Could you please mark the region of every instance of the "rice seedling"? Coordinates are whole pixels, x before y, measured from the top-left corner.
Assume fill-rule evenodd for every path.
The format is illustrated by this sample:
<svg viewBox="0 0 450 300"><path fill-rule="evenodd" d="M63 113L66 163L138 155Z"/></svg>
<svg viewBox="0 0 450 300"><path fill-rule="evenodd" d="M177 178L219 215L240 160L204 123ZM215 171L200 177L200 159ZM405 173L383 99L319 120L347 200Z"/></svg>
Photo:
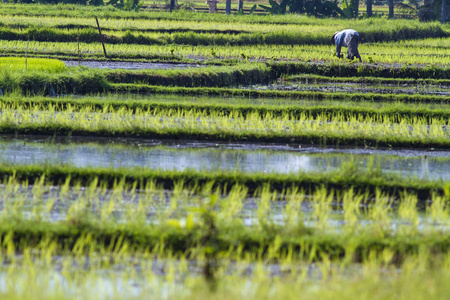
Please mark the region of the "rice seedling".
<svg viewBox="0 0 450 300"><path fill-rule="evenodd" d="M70 176L84 186L88 185L95 177L99 177L101 181L108 182L108 186L113 186L121 180L127 183L154 181L168 189L173 189L177 182L182 181L189 186L203 183L214 182L214 186L227 190L236 184L242 184L251 192L259 189L260 185L269 184L271 189L280 190L291 188L300 187L309 192L322 185L331 188L341 189L353 185L359 192L367 191L374 195L377 189L397 195L404 190L416 191L420 199L427 199L435 192L442 197L446 185L440 180L420 179L413 176L405 176L388 172L382 172L368 168L363 168L358 164L347 163L340 167L327 172L315 171L292 173L274 173L264 174L260 172L251 172L220 170L212 170L207 172L200 170L167 170L132 167L127 168L103 167L82 167L70 165L52 164L48 163L44 165L32 164L27 165L6 163L2 163L0 173L6 176L17 174L18 178L32 182L40 178L44 174L49 181L53 181L57 184L63 184L62 178Z"/></svg>
<svg viewBox="0 0 450 300"><path fill-rule="evenodd" d="M161 60L176 59L191 59L204 58L217 61L217 58L224 59L241 59L243 52L248 59L255 60L291 60L307 62L321 61L332 62L338 62L339 59L334 56L334 49L332 45L316 45L294 44L283 45L273 44L266 44L229 46L217 44L190 45L182 44L163 44L155 42L147 45L131 44L108 44L108 55L113 58L122 59L153 59L157 58ZM371 63L386 64L431 65L438 66L445 65L442 59L448 57L448 48L437 48L416 46L406 47L401 45L389 43L379 43L375 44L361 44L360 49L361 56L370 57ZM77 43L63 42L29 41L29 55L44 55L61 56L67 59L77 59ZM83 59L101 59L103 55L102 47L97 43L80 43L80 49ZM1 53L7 53L17 55L23 55L26 51L27 42L11 40L2 42L0 49ZM204 41L210 41L210 37L204 37ZM426 40L427 44L434 41Z"/></svg>
<svg viewBox="0 0 450 300"><path fill-rule="evenodd" d="M91 147L95 153L108 153L110 165L80 166L50 160L27 163L8 159L8 141L1 141L2 160L0 164L0 251L3 261L0 270L0 298L73 299L165 298L172 299L212 298L281 299L337 299L443 298L448 295L448 198L450 194L448 180L414 172L416 161L428 168L447 164L447 157L374 157L370 159L344 158L339 154L315 154L318 170L280 173L266 167L266 173L234 168L161 169L156 165L126 165L115 165L120 151L127 152L127 145L118 146L116 153L108 152L106 144ZM376 147L450 148L447 95L392 94L313 91L312 82L407 85L408 92L420 89L446 93L450 73L445 59L449 56L448 26L407 20L363 19L350 22L361 34L360 53L369 64L338 62L329 38L336 28L350 27L348 21L292 15L245 16L178 12L128 12L109 7L46 5L4 4L0 6L0 38L1 66L13 56L78 59L76 38L80 38L80 55L83 60L105 60L92 19L98 16L106 37L109 56L114 60L189 62L213 66L182 70L91 70L65 67L61 61L39 59L44 65L24 73L19 65L0 70L0 133L14 135L16 143L29 142L21 136L47 135L45 151L63 152L71 147L57 143L58 137L69 138L75 136L137 138L191 139L201 141L277 142L299 144ZM266 85L280 78L284 81L299 80L311 88L306 91L270 90ZM224 150L222 159L268 155L262 151ZM88 94L104 92L148 93L140 97L123 94L47 97L51 89L58 94ZM172 148L165 153L182 156L183 150ZM196 155L211 155L208 149L195 149Z"/></svg>
<svg viewBox="0 0 450 300"><path fill-rule="evenodd" d="M390 118L386 116L378 120L369 116L361 118L357 115L344 119L340 119L340 115L336 113L336 118L330 122L328 115L318 115L312 120L307 113L292 117L289 113L276 118L270 114L263 116L256 114L242 116L238 113L224 116L220 113L216 115L210 114L206 116L194 110L178 110L168 114L164 112L149 113L144 111L133 111L122 108L117 111L106 114L92 112L89 106L77 112L56 112L54 108L50 107L47 111L34 112L20 109L4 109L0 118L1 132L6 133L23 132L45 134L52 133L63 134L108 136L173 137L182 136L187 138L224 140L273 141L303 142L329 144L360 144L386 146L401 146L412 145L425 147L444 148L449 143L447 127L442 125L447 123L447 119L433 118L430 123L425 119L414 117L410 119L404 118L397 124L393 124Z"/></svg>
<svg viewBox="0 0 450 300"><path fill-rule="evenodd" d="M218 115L225 116L238 114L244 117L254 114L258 114L262 117L268 113L275 117L283 117L289 114L293 120L303 114L314 120L317 116L326 117L329 121L336 120L349 120L353 118L364 120L369 117L375 122L386 119L396 124L402 120L409 122L414 119L422 119L427 123L441 119L441 124L445 124L450 114L449 110L445 104L417 103L413 106L407 103L395 102L365 102L323 100L319 101L311 100L287 100L268 98L253 99L241 98L193 97L170 95L151 95L138 97L131 95L117 95L111 94L106 96L89 96L81 97L66 96L51 98L39 96L32 97L16 96L5 96L0 99L0 108L5 109L12 109L44 111L51 109L55 111L64 111L70 109L71 112L76 112L90 106L90 112L113 113L122 108L130 110L134 113L138 110L161 115L172 116L186 111L193 110L200 116Z"/></svg>
<svg viewBox="0 0 450 300"><path fill-rule="evenodd" d="M3 72L7 71L12 72L29 70L32 71L39 71L54 72L54 73L63 71L66 68L64 62L54 59L31 58L19 57L0 57L0 67Z"/></svg>
<svg viewBox="0 0 450 300"><path fill-rule="evenodd" d="M214 45L240 45L273 44L284 45L329 44L328 38L335 32L329 26L304 24L297 25L275 24L265 25L241 24L225 24L218 29L214 29L214 25L210 22L164 22L160 20L127 22L125 26L121 28L117 21L102 20L102 24L106 24L104 30L108 43L113 44L117 43L140 44L154 43L159 44ZM80 21L86 25L79 25L75 20L70 24L64 26L59 23L53 26L45 24L39 26L22 24L18 29L14 23L9 26L4 26L0 33L1 38L11 40L24 40L28 38L37 41L67 42L74 38L79 37L81 41L89 43L99 41L95 33L95 24L91 21L84 19ZM376 42L391 41L400 38L404 39L411 38L412 34L425 37L444 37L448 34L438 26L426 26L422 28L413 25L399 26L403 31L401 36L390 36L385 26L376 31L370 30L363 24L359 30L365 42ZM38 22L45 22L44 18L39 18ZM55 24L56 19L50 22Z"/></svg>
<svg viewBox="0 0 450 300"><path fill-rule="evenodd" d="M301 74L297 75L291 75L286 77L281 80L291 82L296 82L309 84L328 83L345 83L350 84L350 83L363 85L370 84L377 84L381 83L400 87L401 86L411 86L428 88L429 87L445 87L450 84L450 80L440 79L424 78L420 79L406 78L393 78L371 77L366 76L364 77L335 77L323 76L311 74Z"/></svg>
<svg viewBox="0 0 450 300"><path fill-rule="evenodd" d="M289 14L285 15L240 15L204 14L180 10L172 13L150 11L128 12L111 7L100 9L98 7L80 6L68 4L48 5L36 4L31 11L27 5L19 4L6 4L1 7L0 13L6 17L12 17L29 18L34 21L34 17L42 20L38 23L51 22L54 18L56 23L62 19L75 19L75 24L84 24L86 18L91 19L97 16L103 23L103 19L114 24L131 24L130 28L141 28L141 25L153 20L158 20L162 27L173 22L175 24L178 22L186 23L190 22L196 24L207 23L211 23L212 27L219 27L230 23L238 26L241 24L250 24L269 25L273 24L288 25L300 25L323 26L329 27L338 25L343 26L348 26L348 20L315 18L304 15ZM419 30L422 29L427 29L431 32L436 31L440 26L435 23L421 23L416 20L404 20L400 19L392 20L388 20L384 18L373 18L369 19L357 19L350 22L358 27L364 27L373 32L380 31L388 37L396 37L393 31L397 30L399 35L405 34L403 27ZM404 36L397 36L397 39L401 37L408 38ZM443 27L448 30L444 25Z"/></svg>
<svg viewBox="0 0 450 300"><path fill-rule="evenodd" d="M403 238L406 232L395 229L396 210L386 206L387 195L378 193L375 199L381 202L369 207L367 213L357 213L361 219L369 221L356 231L352 224L342 223L343 230L335 236L324 230L334 223L331 214L317 222L317 216L325 217L325 211L330 211L329 202L333 194L320 187L316 190L315 196L306 201L311 203L312 211L303 211L303 218L288 226L271 225L267 218L276 217L276 213L267 209L268 202L280 196L285 196L289 199L299 196L297 189L280 192L269 191L264 185L257 199L260 213L266 217L256 216L256 224L245 226L238 214L234 220L219 217L230 207L228 201L232 201L239 205L247 201L239 185L233 187L235 195L223 197L215 192L218 202L205 202L204 194L206 190L211 191L210 183L196 187L197 193L193 193L191 188L181 188L180 192L190 194L189 206L178 206L177 210L189 213L190 217L184 222L172 212L168 221L162 222L158 214L167 215L163 210L157 210L156 215L148 214L149 206L141 204L141 200L148 204L159 200L153 196L160 194L160 188L153 189L154 185L150 180L145 192L135 193L128 184L119 183L111 190L104 190L101 181L94 180L88 189L81 189L77 183L70 189L54 187L41 178L35 182L33 189L24 184L17 188L18 181L11 177L1 186L7 190L15 189L7 197L14 202L17 198L26 200L14 204L14 208L22 210L22 214L13 218L7 213L1 214L2 224L0 231L3 237L2 248L6 257L14 259L17 251L25 252L33 247L49 252L45 257L62 254L82 257L100 253L118 258L134 255L138 257L149 257L154 253L161 257L169 257L189 254L189 259L202 259L204 252L198 250L202 248L217 247L216 258L245 258L250 261L262 259L269 261L280 260L288 254L285 250L290 248L290 259L298 260L304 258L311 260L339 259L343 249L352 248L364 255L354 259L364 262L366 255L372 251L378 255L391 250L399 257L407 258L414 253L418 254L423 246L443 252L448 242L440 227L429 224L425 229L413 224L411 229L426 230L424 235L417 233L414 242ZM214 220L214 229L218 239L214 245L204 240L206 234L204 210L191 207L209 207L219 210L211 215ZM32 206L50 207L49 203L53 203L50 213L55 210L64 215L60 207L54 207L57 202L61 203L67 213L64 218L43 218L43 211ZM104 198L92 204L92 193L104 194ZM137 221L134 216L145 215L145 223ZM352 229L352 239L345 239L348 229ZM170 201L185 202L174 194ZM399 217L404 213L404 208L398 208ZM251 259L251 253L260 253L257 257ZM6 212L10 209L3 206L2 211ZM366 197L360 194L352 194L358 197ZM64 196L63 189L70 192ZM405 197L416 197L405 193ZM244 248L234 246L236 242ZM111 211L105 216L105 209ZM10 205L2 198L3 204ZM83 214L73 213L82 210ZM169 201L168 207L173 206ZM165 237L162 241L161 234Z"/></svg>

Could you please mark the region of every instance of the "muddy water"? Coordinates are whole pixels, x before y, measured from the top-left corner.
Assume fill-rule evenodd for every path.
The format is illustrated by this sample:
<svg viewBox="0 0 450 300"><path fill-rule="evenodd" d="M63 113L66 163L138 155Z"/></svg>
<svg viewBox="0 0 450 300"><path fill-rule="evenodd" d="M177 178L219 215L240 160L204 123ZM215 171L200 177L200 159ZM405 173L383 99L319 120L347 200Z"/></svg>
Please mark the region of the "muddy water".
<svg viewBox="0 0 450 300"><path fill-rule="evenodd" d="M109 69L127 69L131 70L152 69L176 69L195 68L202 67L202 65L194 64L182 64L160 63L155 63L133 62L124 62L102 61L84 61L80 62L81 66L92 68ZM79 61L65 61L65 64L70 67L79 66Z"/></svg>
<svg viewBox="0 0 450 300"><path fill-rule="evenodd" d="M373 167L378 168L382 171L427 179L450 181L450 151L380 150L358 149L319 148L299 145L247 144L219 143L201 143L191 142L147 140L117 140L102 139L98 140L80 139L73 139L69 142L61 140L51 141L47 138L37 139L17 139L4 137L0 142L0 161L16 164L66 164L78 167L138 167L167 170L176 170L180 171L190 169L211 171L216 170L233 170L245 172L278 173L321 172L332 171L348 164L356 164L362 168Z"/></svg>

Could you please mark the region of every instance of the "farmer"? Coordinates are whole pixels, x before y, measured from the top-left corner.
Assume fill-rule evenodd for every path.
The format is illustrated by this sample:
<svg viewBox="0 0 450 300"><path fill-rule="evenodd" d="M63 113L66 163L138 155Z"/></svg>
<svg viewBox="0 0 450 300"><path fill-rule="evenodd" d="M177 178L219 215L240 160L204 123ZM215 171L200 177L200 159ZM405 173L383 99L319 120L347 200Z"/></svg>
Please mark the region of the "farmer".
<svg viewBox="0 0 450 300"><path fill-rule="evenodd" d="M362 62L360 55L358 51L359 35L355 30L351 29L346 29L335 33L331 39L332 44L335 44L336 48L336 56L340 58L344 56L341 53L341 47L347 47L348 49L346 58L353 60L355 56Z"/></svg>

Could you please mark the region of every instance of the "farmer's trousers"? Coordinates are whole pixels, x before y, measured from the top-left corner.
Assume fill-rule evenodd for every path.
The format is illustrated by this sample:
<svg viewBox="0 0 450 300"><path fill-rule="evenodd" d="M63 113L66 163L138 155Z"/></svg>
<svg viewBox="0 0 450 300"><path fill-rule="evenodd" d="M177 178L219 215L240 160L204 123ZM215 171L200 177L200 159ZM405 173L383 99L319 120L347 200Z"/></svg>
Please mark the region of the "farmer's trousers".
<svg viewBox="0 0 450 300"><path fill-rule="evenodd" d="M359 58L360 56L358 51L358 47L359 37L355 34L348 34L345 36L344 43L344 44L348 45L347 47L348 49L347 58L353 60L355 56L356 57Z"/></svg>

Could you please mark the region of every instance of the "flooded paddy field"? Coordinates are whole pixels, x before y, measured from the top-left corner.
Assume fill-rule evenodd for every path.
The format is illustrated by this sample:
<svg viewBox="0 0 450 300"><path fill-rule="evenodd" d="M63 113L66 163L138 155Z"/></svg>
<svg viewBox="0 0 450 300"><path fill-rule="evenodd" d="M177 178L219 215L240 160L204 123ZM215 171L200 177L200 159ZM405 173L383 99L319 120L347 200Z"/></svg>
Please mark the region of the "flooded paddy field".
<svg viewBox="0 0 450 300"><path fill-rule="evenodd" d="M50 98L44 97L19 98L28 106L10 107L5 103L1 115L4 119L2 130L13 124L19 128L28 122L50 127L50 135L38 135L34 126L0 138L0 234L3 263L0 267L0 293L23 298L33 294L42 299L84 294L86 299L143 298L150 293L159 299L188 299L221 295L250 299L262 299L270 294L291 300L301 293L312 299L322 298L333 285L333 298L345 298L348 289L360 291L360 287L392 291L392 286L414 282L416 290L427 292L431 285L440 290L447 285L437 280L448 278L448 258L450 152L444 145L437 150L425 143L420 148L411 142L405 147L338 146L334 143L324 144L247 142L241 133L249 128L257 132L322 132L325 126L357 135L365 131L377 135L380 128L390 133L393 140L400 134L407 138L417 132L424 140L431 134L438 134L446 142L448 126L446 105L441 103L417 104L411 109L408 103L329 101L286 99L219 98L171 95L114 95ZM177 126L186 132L198 125L210 132L213 126L238 132L234 141L228 138L221 141L202 139L139 138L133 134L142 122L153 122L156 129ZM92 124L100 124L101 132L95 137L78 137L70 131L58 132L68 122L92 130ZM108 137L108 133L118 129L113 122L132 129L120 137ZM319 109L320 114L284 112L292 107ZM280 117L263 111L267 106L281 109ZM113 109L102 105L101 101L124 105ZM340 115L323 113L324 108L340 111ZM148 104L144 114L134 106ZM217 105L218 113L212 112L210 105ZM344 109L355 109L355 113L346 113ZM48 100L60 103L41 104ZM247 113L245 105L254 109Z"/></svg>
<svg viewBox="0 0 450 300"><path fill-rule="evenodd" d="M379 18L368 19L318 18L294 14L261 16L209 14L140 10L128 11L107 7L4 3L0 5L2 41L0 67L0 299L174 299L181 300L204 299L303 299L307 300L374 299L447 299L450 292L450 148L449 69L446 58L450 57L449 27L436 22ZM338 59L329 39L336 30L352 27L362 35L359 47L363 63ZM103 29L105 48L101 46L95 17Z"/></svg>
<svg viewBox="0 0 450 300"><path fill-rule="evenodd" d="M205 260L189 260L182 258L154 257L138 256L131 258L101 257L58 255L47 259L41 255L29 255L25 254L14 257L13 261L4 262L0 269L0 293L5 293L14 287L18 294L24 297L32 294L36 297L43 298L59 295L63 297L76 297L82 294L87 294L86 299L114 299L118 298L141 299L146 297L150 294L154 297L160 299L171 299L176 296L188 297L193 293L198 293L199 289L209 289L210 285L203 282ZM355 274L362 275L367 268L358 264L348 265L332 264L333 276L323 274L325 266L320 263L300 263L294 266L284 265L275 263L255 262L243 260L229 262L222 260L215 268L217 273L221 274L221 280L233 283L234 287L233 291L238 295L249 297L262 294L262 288L271 281L262 280L264 276L273 280L281 279L286 283L278 286L279 290L292 288L302 283L306 286L311 285L317 288L321 287L320 282L325 278L330 279L334 277L341 276L349 280L355 279ZM390 269L383 272L385 276L391 276L396 273L394 269ZM245 288L245 292L237 293L236 288ZM37 271L40 275L38 279L34 278L33 273ZM24 285L29 288L23 290Z"/></svg>
<svg viewBox="0 0 450 300"><path fill-rule="evenodd" d="M111 94L109 95L93 95L88 97L84 96L60 96L55 99L62 101L91 99L94 100L107 100L116 103L125 103L135 101L144 104L148 102L155 104L171 103L196 105L192 107L203 105L219 105L224 107L229 106L237 107L249 105L255 108L264 106L281 108L288 107L306 108L311 107L349 108L353 107L382 110L382 109L395 108L398 110L408 107L408 103L403 103L400 101L392 101L354 100L344 100L331 98L319 100L312 97L304 97L295 99L280 97L255 97L226 95L220 96L188 95L158 94L147 95L135 94ZM424 110L437 111L447 109L448 105L445 103L434 102L428 103L417 101L416 106Z"/></svg>
<svg viewBox="0 0 450 300"><path fill-rule="evenodd" d="M108 69L121 69L128 70L163 69L165 70L172 69L200 68L203 65L195 64L173 63L157 63L135 62L129 62L97 61L84 61L80 62L76 61L63 61L69 67L81 66L89 68Z"/></svg>
<svg viewBox="0 0 450 300"><path fill-rule="evenodd" d="M419 204L413 194L403 193L402 198L411 201L406 208L399 198L382 195L373 196L362 193L354 193L350 190L330 193L320 187L312 193L301 192L271 193L267 189L249 193L246 188L238 184L232 187L230 194L216 194L217 198L212 209L218 220L229 221L251 228L263 226L285 226L296 224L307 228L324 230L328 233L343 234L349 230L383 228L394 233L413 230L424 232L449 232L450 221L446 219L447 209L435 205L442 205L443 198L435 197ZM202 186L197 190L179 181L175 192L152 183L145 188L132 190L123 185L110 189L102 187L63 187L40 183L19 185L9 182L0 185L0 217L31 221L38 220L57 224L63 222L77 222L86 217L97 218L103 222L110 222L122 224L133 224L137 222L151 226L163 225L170 220L183 227L194 220L200 221L201 216L200 212L210 200L210 196L205 193L209 185ZM349 204L346 200L350 195L358 200L349 212ZM418 211L412 215L404 215L405 211L417 205Z"/></svg>
<svg viewBox="0 0 450 300"><path fill-rule="evenodd" d="M297 84L291 83L282 84L258 85L248 87L249 89L262 90L272 90L295 91L305 91L324 92L335 93L339 92L356 93L396 94L399 95L401 94L414 95L434 95L446 97L450 96L450 85L440 86L428 85L430 86L416 85L410 85L406 84L400 85L391 84L387 85L376 85L352 83L338 83L333 82L325 83L315 84L302 83Z"/></svg>
<svg viewBox="0 0 450 300"><path fill-rule="evenodd" d="M232 283L234 293L241 287L240 294L258 295L267 284L271 284L273 292L281 293L302 285L302 292L324 288L323 281L341 286L343 282L370 281L375 277L387 284L406 278L411 281L417 274L417 269L426 258L423 254L409 255L405 263L396 262L387 268L385 261L398 260L400 256L385 249L382 256L362 258L352 246L346 246L344 262L334 255L335 248L318 250L321 256L330 255L330 261L317 260L315 251L307 250L301 255L275 248L264 242L267 233L291 226L297 227L296 237L304 235L304 244L317 235L334 236L353 245L359 240L367 244L367 235L388 230L402 241L423 232L428 236L445 235L449 227L446 210L435 205L443 199L433 199L433 204L429 203L425 211L413 214L414 197L405 196L402 204L395 207L382 196L366 203L359 202L355 210L351 202L361 196L348 193L342 204L325 190L319 191L313 196L289 194L283 201L267 190L254 197L247 198L244 191L238 187L229 195L216 201L210 212L214 215L214 238L209 237L207 230L198 241L192 224L204 224L202 210L209 210L212 198L206 186L201 194L193 194L189 189L172 191L153 189L131 191L127 188L119 186L113 189L74 187L69 189L37 183L31 186L19 186L13 181L1 185L0 233L10 249L3 254L0 269L0 293L10 293L11 288L24 297L30 293L43 298L60 294L65 296L82 293L109 298L120 297L139 298L148 293L163 297L197 294L199 289L208 292L213 284L225 289ZM202 248L215 243L226 243L231 223L234 230L257 230L259 255L254 257L248 251L229 245L213 256L203 252ZM27 224L35 227L31 231L35 234L43 230L38 224L52 223L45 228L52 233L37 248L27 232ZM139 234L145 228L166 228L164 241L158 236L149 235L146 241L129 239L135 234ZM194 232L187 238L196 240L188 248L180 252L176 246L183 237L178 237L174 244L171 240L182 231ZM112 244L104 243L108 231L119 230L118 239ZM88 219L109 226L89 232L92 224ZM232 240L248 247L253 243L240 236ZM282 230L277 237L277 243L285 243ZM72 233L63 231L67 225L74 228ZM16 229L6 229L13 219ZM446 273L445 269L438 269L443 277ZM281 283L273 287L273 280ZM143 250L141 244L149 243ZM16 239L10 239L13 231Z"/></svg>
<svg viewBox="0 0 450 300"><path fill-rule="evenodd" d="M92 138L79 138L54 140L50 137L20 139L3 136L0 142L1 162L5 163L25 165L42 164L72 165L78 167L110 167L117 168L138 167L146 169L156 169L182 171L187 170L213 171L222 170L259 173L327 172L341 168L345 164L352 163L363 169L374 168L383 172L399 174L406 177L450 181L450 151L408 150L353 149L327 147L321 148L308 145L299 145L224 143L185 141L175 141L127 139L104 139L99 142Z"/></svg>

